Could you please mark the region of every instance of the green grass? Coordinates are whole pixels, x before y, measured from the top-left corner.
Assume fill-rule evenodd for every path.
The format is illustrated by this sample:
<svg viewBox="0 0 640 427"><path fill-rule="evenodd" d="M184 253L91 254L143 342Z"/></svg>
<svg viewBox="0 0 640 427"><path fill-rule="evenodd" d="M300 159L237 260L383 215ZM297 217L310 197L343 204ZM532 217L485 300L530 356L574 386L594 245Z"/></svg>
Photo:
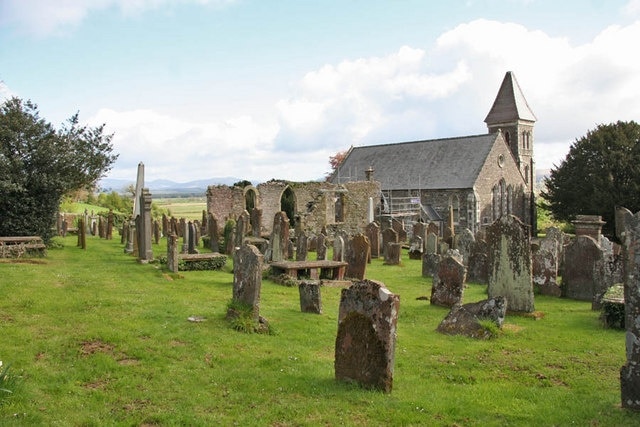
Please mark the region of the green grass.
<svg viewBox="0 0 640 427"><path fill-rule="evenodd" d="M86 251L76 248L76 237L65 238L66 248L49 251L47 258L24 262L0 262L0 358L17 380L20 386L0 403L0 425L204 425L330 426L339 425L545 426L550 425L632 426L640 424L640 414L620 409L619 369L625 363L624 332L602 328L589 303L541 296L535 298L540 320L509 315L498 337L488 341L440 335L434 329L449 311L415 298L430 294L431 279L421 278L421 261L408 260L405 252L401 266L386 266L376 259L368 268L366 277L384 282L400 299L393 391L386 394L335 381L333 366L340 288L322 287L323 315L300 313L298 289L263 281L259 313L270 321L272 334L248 334L233 330L225 318L232 291L231 263L221 272L199 271L170 274L155 264L139 264L123 251L118 238L108 241L88 236ZM487 288L472 283L465 292L465 302L485 299ZM188 322L189 315L206 317L203 323ZM153 249L160 255L165 251L164 241Z"/></svg>
<svg viewBox="0 0 640 427"><path fill-rule="evenodd" d="M188 220L202 220L202 211L207 209L206 204L206 197L190 197L188 198L162 198L154 199L153 201L159 208L167 210L171 216L178 218L184 218Z"/></svg>

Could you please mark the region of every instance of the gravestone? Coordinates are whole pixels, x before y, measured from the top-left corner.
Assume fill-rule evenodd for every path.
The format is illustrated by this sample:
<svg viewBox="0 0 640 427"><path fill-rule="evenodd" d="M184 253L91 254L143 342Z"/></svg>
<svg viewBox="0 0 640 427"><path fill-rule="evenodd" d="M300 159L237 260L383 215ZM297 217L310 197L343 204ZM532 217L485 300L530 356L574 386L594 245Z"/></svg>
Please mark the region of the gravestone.
<svg viewBox="0 0 640 427"><path fill-rule="evenodd" d="M209 239L209 247L212 252L220 252L219 243L219 235L218 222L216 218L213 214L209 213L208 216L207 227Z"/></svg>
<svg viewBox="0 0 640 427"><path fill-rule="evenodd" d="M259 323L259 306L262 276L262 272L263 256L255 246L251 245L244 245L234 253L234 262L233 301L252 307L253 320Z"/></svg>
<svg viewBox="0 0 640 427"><path fill-rule="evenodd" d="M326 260L327 258L327 251L326 236L321 233L317 236L316 241L316 259L319 260Z"/></svg>
<svg viewBox="0 0 640 427"><path fill-rule="evenodd" d="M472 231L467 228L462 228L459 233L454 236L455 242L454 247L459 251L462 256L463 264L468 267L470 253L472 244L476 241Z"/></svg>
<svg viewBox="0 0 640 427"><path fill-rule="evenodd" d="M422 259L424 243L422 238L418 236L414 235L411 238L411 240L408 254L410 259L417 260Z"/></svg>
<svg viewBox="0 0 640 427"><path fill-rule="evenodd" d="M345 252L345 261L349 264L346 266L345 277L361 280L364 280L367 262L370 256L370 245L368 239L362 234L356 234L348 243Z"/></svg>
<svg viewBox="0 0 640 427"><path fill-rule="evenodd" d="M617 237L622 241L625 276L624 289L626 340L626 363L620 370L621 398L622 407L634 410L640 410L640 212L633 214L627 209L619 207L616 210L616 220L615 227Z"/></svg>
<svg viewBox="0 0 640 427"><path fill-rule="evenodd" d="M382 250L383 256L386 261L387 257L388 243L399 243L398 233L392 228L388 228L382 231Z"/></svg>
<svg viewBox="0 0 640 427"><path fill-rule="evenodd" d="M400 297L392 293L382 283L369 280L354 283L349 289L342 289L338 319L338 329L335 347L335 378L341 381L353 381L366 388L376 389L387 393L392 391L395 355L396 333Z"/></svg>
<svg viewBox="0 0 640 427"><path fill-rule="evenodd" d="M530 313L534 311L534 296L532 279L530 239L523 223L516 217L512 215L503 215L487 228L488 258L489 273L488 298L494 298L500 296L505 297L508 302L510 311Z"/></svg>
<svg viewBox="0 0 640 427"><path fill-rule="evenodd" d="M167 266L170 271L176 273L178 272L179 259L178 254L178 236L174 233L170 233L167 237Z"/></svg>
<svg viewBox="0 0 640 427"><path fill-rule="evenodd" d="M595 240L589 236L584 235L575 237L571 243L565 249L565 267L562 279L562 296L572 299L593 302L598 293L604 272L604 258L603 251Z"/></svg>
<svg viewBox="0 0 640 427"><path fill-rule="evenodd" d="M413 224L412 235L413 238L418 237L423 240L422 241L424 245L426 242L427 230L427 224L426 224L422 222L417 222ZM423 252L425 250L424 246L422 248Z"/></svg>
<svg viewBox="0 0 640 427"><path fill-rule="evenodd" d="M261 237L262 221L262 216L263 212L262 209L255 208L251 210L250 217L251 232L253 237Z"/></svg>
<svg viewBox="0 0 640 427"><path fill-rule="evenodd" d="M301 231L296 237L296 261L306 261L308 254L308 239L304 231Z"/></svg>
<svg viewBox="0 0 640 427"><path fill-rule="evenodd" d="M436 253L425 253L422 258L422 277L433 277L436 273L437 267L442 257L442 256Z"/></svg>
<svg viewBox="0 0 640 427"><path fill-rule="evenodd" d="M557 281L557 241L552 237L545 237L536 245L532 245L532 274L535 292L544 295L557 296L561 296L561 290Z"/></svg>
<svg viewBox="0 0 640 427"><path fill-rule="evenodd" d="M437 331L444 334L453 335L462 335L479 339L488 339L493 336L492 332L480 323L484 320L488 320L495 324L498 328L502 328L507 309L507 300L503 297L500 296L474 303L470 303L462 305L458 304L453 306L451 310L439 325Z"/></svg>
<svg viewBox="0 0 640 427"><path fill-rule="evenodd" d="M488 247L487 242L483 239L476 239L470 247L469 255L469 259L467 267L467 280L475 283L484 284L488 284Z"/></svg>
<svg viewBox="0 0 640 427"><path fill-rule="evenodd" d="M160 225L158 221L159 220L154 220L153 223L153 240L154 244L158 244L160 240L160 233L161 235L160 229Z"/></svg>
<svg viewBox="0 0 640 427"><path fill-rule="evenodd" d="M320 285L317 281L306 281L304 280L299 283L300 307L302 312L320 314L322 313L322 309Z"/></svg>
<svg viewBox="0 0 640 427"><path fill-rule="evenodd" d="M427 234L431 233L437 236L439 236L440 230L438 223L434 222L429 222L427 226Z"/></svg>
<svg viewBox="0 0 640 427"><path fill-rule="evenodd" d="M188 253L191 254L195 254L199 253L197 249L196 248L196 227L194 223L190 221L188 223Z"/></svg>
<svg viewBox="0 0 640 427"><path fill-rule="evenodd" d="M385 265L399 265L401 261L401 257L402 243L395 243L391 242L387 244L384 262Z"/></svg>
<svg viewBox="0 0 640 427"><path fill-rule="evenodd" d="M391 228L397 233L397 237L398 241L403 243L407 241L407 233L403 222L395 218L392 218L391 223Z"/></svg>
<svg viewBox="0 0 640 427"><path fill-rule="evenodd" d="M274 262L278 262L287 260L289 253L289 221L285 212L281 211L274 214L274 219L270 242L271 256L271 260Z"/></svg>
<svg viewBox="0 0 640 427"><path fill-rule="evenodd" d="M434 305L449 307L459 304L462 300L466 273L466 269L459 259L450 255L444 257L438 264L437 270L433 278L433 282L430 303Z"/></svg>
<svg viewBox="0 0 640 427"><path fill-rule="evenodd" d="M234 242L235 247L240 247L244 245L245 240L245 236L247 236L250 225L249 223L250 219L249 214L245 209L238 217L236 223L236 227L235 238Z"/></svg>
<svg viewBox="0 0 640 427"><path fill-rule="evenodd" d="M425 253L430 254L434 254L438 253L438 235L431 232L430 231L427 235L425 245Z"/></svg>
<svg viewBox="0 0 640 427"><path fill-rule="evenodd" d="M141 262L147 262L153 260L151 212L152 198L151 194L147 188L143 188L140 198L140 205L141 213L139 226L140 226L138 246L138 260Z"/></svg>
<svg viewBox="0 0 640 427"><path fill-rule="evenodd" d="M343 262L345 259L345 245L344 240L342 236L336 236L333 243L333 255L332 260L334 261L338 261Z"/></svg>
<svg viewBox="0 0 640 427"><path fill-rule="evenodd" d="M374 222L370 222L366 227L365 234L369 240L371 247L371 258L378 258L380 255L380 228L378 224Z"/></svg>
<svg viewBox="0 0 640 427"><path fill-rule="evenodd" d="M112 209L109 209L109 211L107 217L107 225L106 229L105 238L108 240L112 240L113 236L114 218L114 214Z"/></svg>

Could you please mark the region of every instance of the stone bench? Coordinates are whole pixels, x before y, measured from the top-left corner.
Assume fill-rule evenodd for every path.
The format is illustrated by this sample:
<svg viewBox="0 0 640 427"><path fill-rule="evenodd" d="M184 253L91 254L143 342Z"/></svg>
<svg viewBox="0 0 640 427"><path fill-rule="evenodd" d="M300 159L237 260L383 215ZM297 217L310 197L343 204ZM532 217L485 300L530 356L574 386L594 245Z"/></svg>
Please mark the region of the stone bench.
<svg viewBox="0 0 640 427"><path fill-rule="evenodd" d="M40 236L5 236L0 238L0 258L18 258L25 255L28 256L46 256L46 246Z"/></svg>
<svg viewBox="0 0 640 427"><path fill-rule="evenodd" d="M323 279L332 280L343 280L348 262L325 260L317 260L315 261L289 261L275 262L270 264L274 275L285 274L297 280L299 276L308 277L315 280Z"/></svg>

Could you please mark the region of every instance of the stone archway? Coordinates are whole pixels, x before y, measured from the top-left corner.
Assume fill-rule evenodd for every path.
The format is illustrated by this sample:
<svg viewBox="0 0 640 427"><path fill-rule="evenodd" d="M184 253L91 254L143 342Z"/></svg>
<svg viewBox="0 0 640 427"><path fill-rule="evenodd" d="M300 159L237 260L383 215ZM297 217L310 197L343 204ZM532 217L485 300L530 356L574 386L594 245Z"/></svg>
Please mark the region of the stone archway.
<svg viewBox="0 0 640 427"><path fill-rule="evenodd" d="M280 210L285 212L290 222L290 227L294 228L296 224L296 199L294 191L292 190L290 186L287 186L283 192L280 198Z"/></svg>

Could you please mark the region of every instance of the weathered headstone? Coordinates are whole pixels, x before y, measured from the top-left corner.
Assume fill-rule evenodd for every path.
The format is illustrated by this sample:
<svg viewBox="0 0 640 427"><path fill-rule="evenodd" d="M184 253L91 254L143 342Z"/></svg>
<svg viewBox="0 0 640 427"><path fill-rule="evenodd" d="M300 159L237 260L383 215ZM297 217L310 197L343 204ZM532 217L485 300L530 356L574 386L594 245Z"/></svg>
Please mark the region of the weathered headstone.
<svg viewBox="0 0 640 427"><path fill-rule="evenodd" d="M442 257L442 256L436 253L425 253L422 258L422 277L432 277L436 274L437 267Z"/></svg>
<svg viewBox="0 0 640 427"><path fill-rule="evenodd" d="M151 211L152 199L151 194L147 188L143 188L140 198L140 205L141 213L139 227L140 225L138 248L138 260L141 262L147 262L153 260L152 237Z"/></svg>
<svg viewBox="0 0 640 427"><path fill-rule="evenodd" d="M319 260L326 260L327 258L327 250L326 237L324 234L320 233L316 238L316 259Z"/></svg>
<svg viewBox="0 0 640 427"><path fill-rule="evenodd" d="M252 307L253 321L259 322L259 306L262 276L262 272L263 256L255 246L251 245L244 245L234 253L234 266L233 301Z"/></svg>
<svg viewBox="0 0 640 427"><path fill-rule="evenodd" d="M338 319L338 329L335 348L335 376L338 381L354 381L366 388L377 389L387 393L392 391L395 354L396 332L400 297L392 293L380 282L365 280L354 284L347 289L342 289Z"/></svg>
<svg viewBox="0 0 640 427"><path fill-rule="evenodd" d="M466 272L466 269L460 261L451 255L445 257L439 262L436 273L433 278L433 282L431 296L430 300L431 304L446 307L451 307L462 302Z"/></svg>
<svg viewBox="0 0 640 427"><path fill-rule="evenodd" d="M178 266L179 262L178 253L178 236L174 233L170 233L167 237L167 266L170 271L175 273L178 272Z"/></svg>
<svg viewBox="0 0 640 427"><path fill-rule="evenodd" d="M413 224L412 235L412 237L418 237L422 239L423 244L427 243L426 242L427 230L427 224L423 222L417 222ZM422 249L424 252L424 245Z"/></svg>
<svg viewBox="0 0 640 427"><path fill-rule="evenodd" d="M308 238L304 231L302 231L296 235L296 261L306 261L308 254Z"/></svg>
<svg viewBox="0 0 640 427"><path fill-rule="evenodd" d="M374 222L370 222L366 227L365 234L369 240L371 245L371 258L378 258L380 255L380 228L378 224Z"/></svg>
<svg viewBox="0 0 640 427"><path fill-rule="evenodd" d="M385 255L384 264L387 265L399 265L401 261L401 257L402 243L397 243L389 242L385 251Z"/></svg>
<svg viewBox="0 0 640 427"><path fill-rule="evenodd" d="M626 363L620 370L621 398L622 407L635 410L640 410L640 212L633 214L626 209L618 207L616 211L616 234L623 244L623 255L625 267L624 298L625 302L626 350Z"/></svg>
<svg viewBox="0 0 640 427"><path fill-rule="evenodd" d="M382 233L382 250L383 256L386 261L387 258L388 243L399 243L398 234L393 228L388 228L384 230L383 229Z"/></svg>
<svg viewBox="0 0 640 427"><path fill-rule="evenodd" d="M289 221L285 212L281 211L274 214L274 219L270 242L271 256L271 260L275 262L283 261L288 259L289 251Z"/></svg>
<svg viewBox="0 0 640 427"><path fill-rule="evenodd" d="M391 223L391 227L395 232L396 230L397 236L398 242L399 242L403 243L407 241L407 233L403 222L395 218L392 218Z"/></svg>
<svg viewBox="0 0 640 427"><path fill-rule="evenodd" d="M370 256L370 245L368 239L362 234L357 234L348 242L345 255L345 261L349 263L346 268L345 276L351 278L360 280L364 280L367 262Z"/></svg>
<svg viewBox="0 0 640 427"><path fill-rule="evenodd" d="M560 296L561 290L557 281L557 245L555 239L546 237L536 245L532 245L532 275L535 289L538 293L543 295Z"/></svg>
<svg viewBox="0 0 640 427"><path fill-rule="evenodd" d="M462 305L458 304L453 306L451 310L439 325L436 331L450 335L464 335L472 338L487 339L492 337L492 332L482 325L481 321L488 320L492 322L499 328L501 328L505 318L507 309L507 300L503 297L500 296L474 303L470 303Z"/></svg>
<svg viewBox="0 0 640 427"><path fill-rule="evenodd" d="M302 312L321 314L322 312L320 285L317 281L306 281L304 280L299 283L300 307Z"/></svg>
<svg viewBox="0 0 640 427"><path fill-rule="evenodd" d="M261 237L262 221L262 216L263 212L262 209L254 208L250 214L251 231L253 237Z"/></svg>
<svg viewBox="0 0 640 427"><path fill-rule="evenodd" d="M455 243L454 247L459 251L462 256L464 266L468 266L471 247L475 241L475 238L472 231L467 228L462 228L459 233L454 236Z"/></svg>
<svg viewBox="0 0 640 427"><path fill-rule="evenodd" d="M505 297L509 304L509 310L516 312L534 312L534 296L532 279L530 239L523 223L516 217L512 215L503 215L490 226L487 230L489 277L488 298L494 298L500 296Z"/></svg>
<svg viewBox="0 0 640 427"><path fill-rule="evenodd" d="M482 239L476 239L470 247L469 256L469 261L467 267L467 280L473 282L481 284L487 284L488 282L488 246L486 241Z"/></svg>
<svg viewBox="0 0 640 427"><path fill-rule="evenodd" d="M595 240L589 236L584 235L575 237L571 243L565 249L565 267L562 279L562 296L573 299L593 302L597 295L604 272L604 258L603 251Z"/></svg>
<svg viewBox="0 0 640 427"><path fill-rule="evenodd" d="M430 254L436 254L438 251L438 235L431 232L430 231L427 235L425 245L425 253Z"/></svg>
<svg viewBox="0 0 640 427"><path fill-rule="evenodd" d="M424 243L422 238L418 236L414 235L411 238L411 240L408 255L410 259L419 260L417 259L422 259Z"/></svg>
<svg viewBox="0 0 640 427"><path fill-rule="evenodd" d="M196 227L194 223L190 221L188 223L188 253L191 254L195 254L199 253L197 249L196 248Z"/></svg>
<svg viewBox="0 0 640 427"><path fill-rule="evenodd" d="M208 216L207 227L209 239L209 247L212 252L219 252L220 248L219 247L219 235L218 222L216 218L213 214L209 213Z"/></svg>

